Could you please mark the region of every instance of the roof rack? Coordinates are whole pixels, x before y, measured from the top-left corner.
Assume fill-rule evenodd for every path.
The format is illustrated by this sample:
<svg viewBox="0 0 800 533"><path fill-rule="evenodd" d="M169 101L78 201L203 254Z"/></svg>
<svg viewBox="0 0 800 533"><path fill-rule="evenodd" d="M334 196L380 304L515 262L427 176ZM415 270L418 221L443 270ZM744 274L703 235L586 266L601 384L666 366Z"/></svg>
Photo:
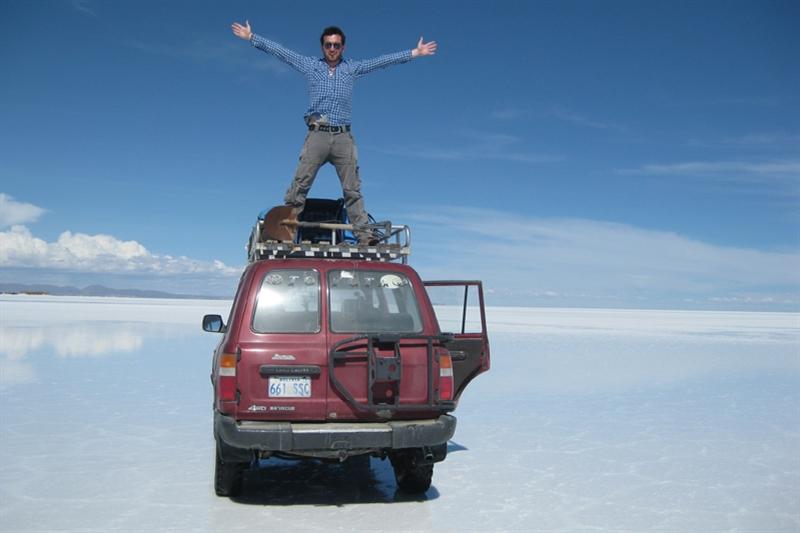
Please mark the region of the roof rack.
<svg viewBox="0 0 800 533"><path fill-rule="evenodd" d="M265 220L259 218L253 228L247 247L248 261L293 258L312 258L345 259L388 262L399 261L406 265L410 250L410 228L406 225L395 225L388 221L365 225L321 222L306 222L288 219L281 221L281 225L298 228L312 228L331 232L320 239L299 242L275 240L263 238ZM377 243L368 246L341 239L342 231L369 231L378 237Z"/></svg>

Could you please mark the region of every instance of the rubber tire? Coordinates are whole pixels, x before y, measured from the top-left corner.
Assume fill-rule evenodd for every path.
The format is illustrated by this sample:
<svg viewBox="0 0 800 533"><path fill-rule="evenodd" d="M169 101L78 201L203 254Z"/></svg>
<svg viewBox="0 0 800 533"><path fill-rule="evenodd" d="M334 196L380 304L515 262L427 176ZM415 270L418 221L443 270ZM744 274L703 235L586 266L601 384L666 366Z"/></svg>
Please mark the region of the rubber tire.
<svg viewBox="0 0 800 533"><path fill-rule="evenodd" d="M220 457L219 448L217 444L216 454L214 480L214 485L216 496L235 496L241 493L243 477L243 473L247 465L245 463L229 462L223 462Z"/></svg>
<svg viewBox="0 0 800 533"><path fill-rule="evenodd" d="M404 492L413 494L424 493L429 489L432 482L433 468L434 464L414 464L410 462L403 462L403 464L393 465L396 481L399 488Z"/></svg>

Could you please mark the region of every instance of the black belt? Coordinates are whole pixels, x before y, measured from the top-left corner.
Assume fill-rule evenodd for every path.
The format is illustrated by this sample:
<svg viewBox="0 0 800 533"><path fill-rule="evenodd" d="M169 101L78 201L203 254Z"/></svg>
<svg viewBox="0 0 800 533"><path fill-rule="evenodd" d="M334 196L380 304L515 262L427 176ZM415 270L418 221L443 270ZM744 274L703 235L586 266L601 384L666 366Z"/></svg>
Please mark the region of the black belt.
<svg viewBox="0 0 800 533"><path fill-rule="evenodd" d="M334 133L345 132L349 132L351 129L351 125L337 126L311 124L307 128L312 131L316 130L318 131Z"/></svg>

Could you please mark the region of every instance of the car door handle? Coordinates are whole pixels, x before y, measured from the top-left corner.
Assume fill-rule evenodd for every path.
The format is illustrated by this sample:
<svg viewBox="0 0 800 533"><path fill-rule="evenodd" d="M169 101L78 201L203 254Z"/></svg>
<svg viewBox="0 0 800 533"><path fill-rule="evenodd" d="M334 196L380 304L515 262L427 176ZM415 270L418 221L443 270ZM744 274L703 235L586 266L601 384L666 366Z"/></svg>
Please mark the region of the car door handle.
<svg viewBox="0 0 800 533"><path fill-rule="evenodd" d="M449 352L452 361L463 361L467 359L467 353L464 351L456 351L452 350Z"/></svg>

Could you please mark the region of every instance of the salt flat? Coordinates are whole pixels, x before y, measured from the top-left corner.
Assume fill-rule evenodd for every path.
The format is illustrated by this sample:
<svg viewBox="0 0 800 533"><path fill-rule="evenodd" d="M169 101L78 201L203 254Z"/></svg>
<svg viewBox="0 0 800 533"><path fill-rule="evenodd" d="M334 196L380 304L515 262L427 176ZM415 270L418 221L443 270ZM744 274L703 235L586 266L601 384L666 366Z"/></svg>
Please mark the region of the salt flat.
<svg viewBox="0 0 800 533"><path fill-rule="evenodd" d="M199 330L204 313L228 314L229 301L0 296L0 474L0 531L192 531L313 530L724 531L800 531L800 318L797 314L573 309L489 308L492 370L469 385L456 412L460 422L445 462L436 466L433 485L425 496L413 499L396 492L390 465L374 458L368 471L337 465L268 461L246 478L244 495L236 500L215 497L211 486L213 450L211 419L210 354L219 337ZM453 330L458 322L452 308L441 308L443 328Z"/></svg>

